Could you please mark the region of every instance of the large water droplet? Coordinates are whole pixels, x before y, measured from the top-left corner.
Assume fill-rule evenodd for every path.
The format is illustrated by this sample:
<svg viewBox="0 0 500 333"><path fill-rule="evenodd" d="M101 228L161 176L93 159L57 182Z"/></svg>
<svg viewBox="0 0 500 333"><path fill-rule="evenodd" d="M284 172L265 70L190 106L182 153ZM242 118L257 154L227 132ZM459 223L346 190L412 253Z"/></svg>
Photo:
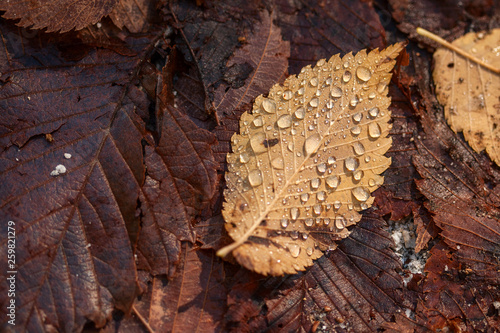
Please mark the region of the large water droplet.
<svg viewBox="0 0 500 333"><path fill-rule="evenodd" d="M287 246L289 250L292 257L297 258L299 256L300 252L301 249L299 245L294 243L288 243Z"/></svg>
<svg viewBox="0 0 500 333"><path fill-rule="evenodd" d="M361 128L360 126L356 125L357 126L353 126L351 129L351 133L356 136L360 134L362 129Z"/></svg>
<svg viewBox="0 0 500 333"><path fill-rule="evenodd" d="M381 129L378 123L370 123L368 126L368 132L369 136L373 138L377 138L381 136Z"/></svg>
<svg viewBox="0 0 500 333"><path fill-rule="evenodd" d="M344 229L345 225L345 221L344 217L340 216L337 216L335 219L335 225L337 229Z"/></svg>
<svg viewBox="0 0 500 333"><path fill-rule="evenodd" d="M351 72L349 71L345 71L342 78L345 83L349 82L352 76Z"/></svg>
<svg viewBox="0 0 500 333"><path fill-rule="evenodd" d="M358 170L354 172L353 177L356 181L362 180L360 179L362 178L364 173L363 172L362 170Z"/></svg>
<svg viewBox="0 0 500 333"><path fill-rule="evenodd" d="M320 204L316 204L315 206L314 204L313 210L316 215L320 215L321 213L322 206Z"/></svg>
<svg viewBox="0 0 500 333"><path fill-rule="evenodd" d="M317 86L318 84L318 79L315 77L314 77L310 79L310 82L311 86Z"/></svg>
<svg viewBox="0 0 500 333"><path fill-rule="evenodd" d="M349 157L346 158L344 162L345 162L345 168L350 171L352 171L356 170L359 165L359 162L357 158L349 156Z"/></svg>
<svg viewBox="0 0 500 333"><path fill-rule="evenodd" d="M310 106L313 107L317 107L319 104L319 99L317 98L313 98L309 103Z"/></svg>
<svg viewBox="0 0 500 333"><path fill-rule="evenodd" d="M369 115L373 118L377 117L379 113L379 109L378 107L374 107L372 108L368 111Z"/></svg>
<svg viewBox="0 0 500 333"><path fill-rule="evenodd" d="M359 142L355 142L353 145L353 149L357 156L362 155L365 153L365 149L363 144Z"/></svg>
<svg viewBox="0 0 500 333"><path fill-rule="evenodd" d="M292 124L292 118L289 114L280 116L278 120L277 121L277 126L282 129L290 127Z"/></svg>
<svg viewBox="0 0 500 333"><path fill-rule="evenodd" d="M358 201L363 202L364 202L368 200L370 196L370 191L363 187L357 187L352 190L353 197L354 196Z"/></svg>
<svg viewBox="0 0 500 333"><path fill-rule="evenodd" d="M352 97L350 101L350 105L353 107L354 107L358 104L359 100L359 99L356 95Z"/></svg>
<svg viewBox="0 0 500 333"><path fill-rule="evenodd" d="M303 202L307 202L309 198L309 194L307 193L302 193L300 196L300 200Z"/></svg>
<svg viewBox="0 0 500 333"><path fill-rule="evenodd" d="M314 220L311 218L306 218L304 222L306 226L310 227L314 224Z"/></svg>
<svg viewBox="0 0 500 333"><path fill-rule="evenodd" d="M308 137L305 141L304 146L304 150L306 155L310 155L316 151L321 142L321 137L317 133Z"/></svg>
<svg viewBox="0 0 500 333"><path fill-rule="evenodd" d="M283 228L286 228L288 225L288 219L284 218L285 219L282 219L280 223Z"/></svg>
<svg viewBox="0 0 500 333"><path fill-rule="evenodd" d="M284 168L284 161L282 157L280 156L277 157L271 161L271 164L274 169L278 169L280 170Z"/></svg>
<svg viewBox="0 0 500 333"><path fill-rule="evenodd" d="M250 157L248 153L245 152L240 154L240 162L244 164L249 162Z"/></svg>
<svg viewBox="0 0 500 333"><path fill-rule="evenodd" d="M328 165L332 165L336 162L336 158L332 156L328 157L327 161Z"/></svg>
<svg viewBox="0 0 500 333"><path fill-rule="evenodd" d="M264 144L266 137L264 133L260 132L255 134L250 138L250 144L252 148L255 153L262 153L267 151L267 147Z"/></svg>
<svg viewBox="0 0 500 333"><path fill-rule="evenodd" d="M260 170L256 169L249 172L248 177L249 182L251 186L255 187L261 185L263 181L262 175Z"/></svg>
<svg viewBox="0 0 500 333"><path fill-rule="evenodd" d="M263 120L262 116L257 116L253 121L254 126L258 127L262 127L264 123Z"/></svg>
<svg viewBox="0 0 500 333"><path fill-rule="evenodd" d="M319 191L318 193L317 191L316 197L317 195L317 200L320 201L324 201L326 197L325 194L325 192L323 191Z"/></svg>
<svg viewBox="0 0 500 333"><path fill-rule="evenodd" d="M293 96L293 94L291 90L286 90L283 94L283 99L286 100L290 100Z"/></svg>
<svg viewBox="0 0 500 333"><path fill-rule="evenodd" d="M315 189L319 188L320 184L320 179L318 178L313 178L311 181L311 186L314 190Z"/></svg>
<svg viewBox="0 0 500 333"><path fill-rule="evenodd" d="M297 109L294 114L297 119L304 119L306 112L304 108L302 107L301 107Z"/></svg>
<svg viewBox="0 0 500 333"><path fill-rule="evenodd" d="M367 68L363 66L361 66L357 68L356 74L359 79L366 82L367 81L371 78L371 71Z"/></svg>
<svg viewBox="0 0 500 333"><path fill-rule="evenodd" d="M323 163L321 163L317 165L317 169L319 173L324 173L326 170L326 165Z"/></svg>
<svg viewBox="0 0 500 333"><path fill-rule="evenodd" d="M331 91L331 96L334 98L338 98L342 96L342 89L340 87L334 86Z"/></svg>
<svg viewBox="0 0 500 333"><path fill-rule="evenodd" d="M276 106L275 102L269 99L264 99L264 100L262 103L262 108L268 113L275 113L276 111Z"/></svg>
<svg viewBox="0 0 500 333"><path fill-rule="evenodd" d="M362 114L359 112L355 114L352 117L354 122L359 123L362 119Z"/></svg>
<svg viewBox="0 0 500 333"><path fill-rule="evenodd" d="M338 176L334 175L326 177L325 181L327 186L328 186L333 189L336 189L340 183L340 179Z"/></svg>
<svg viewBox="0 0 500 333"><path fill-rule="evenodd" d="M299 209L296 207L292 207L290 210L290 216L292 220L297 220L298 217L300 212L299 213Z"/></svg>

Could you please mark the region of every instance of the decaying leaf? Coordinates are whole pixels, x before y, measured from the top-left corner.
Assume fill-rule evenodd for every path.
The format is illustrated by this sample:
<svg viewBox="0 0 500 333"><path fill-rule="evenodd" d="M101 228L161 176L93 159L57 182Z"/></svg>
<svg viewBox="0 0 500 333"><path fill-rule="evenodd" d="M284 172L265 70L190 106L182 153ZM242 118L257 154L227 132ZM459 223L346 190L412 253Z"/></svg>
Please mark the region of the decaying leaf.
<svg viewBox="0 0 500 333"><path fill-rule="evenodd" d="M465 138L476 153L485 149L489 156L498 166L500 163L500 76L478 64L446 48L436 50L434 54L435 66L433 76L436 87L437 98L444 106L446 119L451 128L456 132L463 132ZM496 29L489 32L469 33L453 42L452 44L491 65L500 69L499 47L500 43L500 29Z"/></svg>
<svg viewBox="0 0 500 333"><path fill-rule="evenodd" d="M333 56L329 61L319 60L315 67L306 66L298 76L290 76L282 86L277 84L272 87L267 98L261 95L255 101L252 114L244 112L240 121L240 133L232 137L232 153L228 155L227 185L223 214L229 234L236 242L218 251L220 257L232 252L238 262L247 268L265 275L280 275L297 272L313 264L312 260L322 256L322 251L336 248L335 241L346 237L351 233L345 228L360 221L358 211L368 208L374 200L369 194L384 182L381 173L390 165L390 159L382 155L390 148L391 140L387 135L391 127L387 89L395 59L405 45L398 43L381 51L375 50L368 54L364 50L355 55Z"/></svg>

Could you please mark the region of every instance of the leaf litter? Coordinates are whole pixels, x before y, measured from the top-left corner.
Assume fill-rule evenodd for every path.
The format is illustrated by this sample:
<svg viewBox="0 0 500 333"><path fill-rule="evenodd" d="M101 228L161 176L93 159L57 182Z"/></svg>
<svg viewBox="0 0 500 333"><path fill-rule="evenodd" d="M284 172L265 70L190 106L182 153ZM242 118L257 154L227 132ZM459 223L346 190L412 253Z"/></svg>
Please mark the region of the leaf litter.
<svg viewBox="0 0 500 333"><path fill-rule="evenodd" d="M391 142L386 136L390 129L387 92L394 60L403 48L400 42L381 51L362 51L355 55L349 54L341 58L337 54L328 61L320 60L314 68L305 67L298 76L288 77L283 86L274 85L267 97L257 96L252 114L244 113L240 121L240 133L232 137L233 153L228 155L229 172L225 175L228 184L223 212L228 232L236 242L218 251L219 255L224 256L231 252L242 265L265 275L280 275L300 271L313 264L312 260L321 257L323 251L336 248L334 241L349 236L347 227L358 222L361 216L356 211L367 209L374 200L369 194L384 182L380 174L389 166L390 160L382 155L389 149Z"/></svg>

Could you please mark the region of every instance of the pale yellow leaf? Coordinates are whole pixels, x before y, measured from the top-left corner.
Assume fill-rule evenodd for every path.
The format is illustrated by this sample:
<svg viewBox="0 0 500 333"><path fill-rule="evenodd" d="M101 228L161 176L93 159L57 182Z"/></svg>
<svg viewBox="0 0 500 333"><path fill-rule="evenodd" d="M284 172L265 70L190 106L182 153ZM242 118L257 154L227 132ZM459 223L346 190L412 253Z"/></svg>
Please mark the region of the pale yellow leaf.
<svg viewBox="0 0 500 333"><path fill-rule="evenodd" d="M484 150L496 164L500 166L500 75L469 59L447 48L439 48L434 54L435 65L433 75L436 88L436 94L439 101L444 107L446 120L453 131L463 133L470 146L477 152ZM455 40L451 44L477 58L494 68L500 68L500 29L495 29L489 32L469 33Z"/></svg>
<svg viewBox="0 0 500 333"><path fill-rule="evenodd" d="M232 137L232 152L227 157L229 171L226 175L227 186L223 211L227 231L236 242L218 251L219 255L224 256L231 252L240 264L263 275L293 274L313 264L313 260L322 256L323 251L336 248L335 241L347 237L349 233L348 227L360 221L359 211L368 208L374 201L370 194L384 182L381 174L390 164L390 159L384 156L392 141L387 136L390 129L390 99L387 94L395 59L405 45L398 43L381 51L375 50L367 54L364 50L355 55L334 56L329 60L319 60L315 67L306 66L298 76L289 76L282 86L277 84L272 87L267 97L256 97L252 113L243 113L240 122L240 133Z"/></svg>

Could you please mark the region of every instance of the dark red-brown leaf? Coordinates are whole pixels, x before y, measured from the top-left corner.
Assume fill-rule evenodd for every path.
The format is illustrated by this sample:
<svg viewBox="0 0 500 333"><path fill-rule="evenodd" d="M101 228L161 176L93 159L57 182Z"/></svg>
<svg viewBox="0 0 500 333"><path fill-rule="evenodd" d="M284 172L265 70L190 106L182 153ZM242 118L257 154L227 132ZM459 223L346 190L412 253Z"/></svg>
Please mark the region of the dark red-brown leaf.
<svg viewBox="0 0 500 333"><path fill-rule="evenodd" d="M58 0L54 1L40 0L25 1L21 0L11 0L0 2L0 11L5 11L3 17L7 19L20 19L18 25L22 27L30 27L36 29L47 28L47 32L52 32L56 31L65 32L74 29L79 30L91 24L95 24L104 16L109 14L119 0L82 0L78 1L68 0Z"/></svg>

